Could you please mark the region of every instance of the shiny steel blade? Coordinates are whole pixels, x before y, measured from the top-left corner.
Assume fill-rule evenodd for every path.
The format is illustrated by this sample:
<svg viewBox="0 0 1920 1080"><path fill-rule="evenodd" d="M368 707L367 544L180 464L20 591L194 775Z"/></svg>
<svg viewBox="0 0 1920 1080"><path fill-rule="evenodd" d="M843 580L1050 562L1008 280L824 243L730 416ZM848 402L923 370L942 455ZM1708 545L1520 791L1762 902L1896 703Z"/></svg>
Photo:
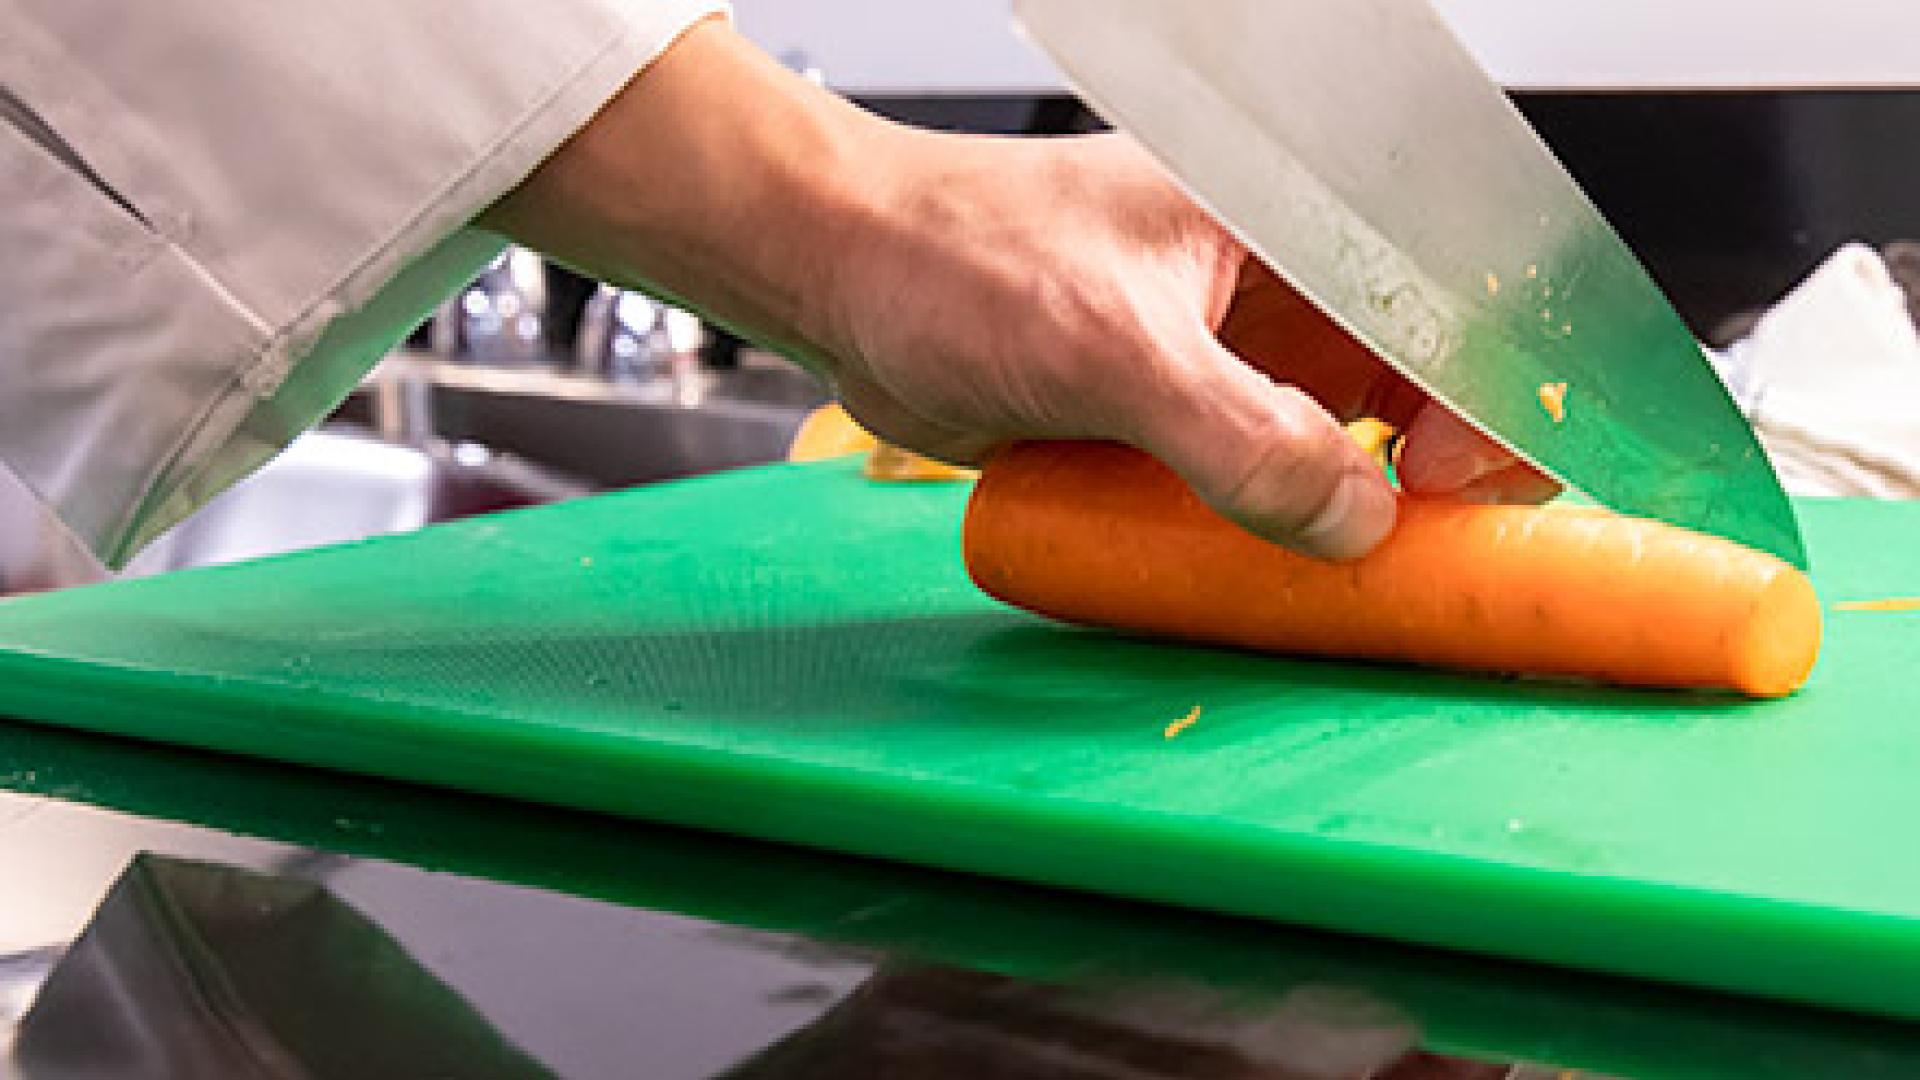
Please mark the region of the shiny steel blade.
<svg viewBox="0 0 1920 1080"><path fill-rule="evenodd" d="M1527 460L1610 508L1728 537L1804 566L1805 555L1792 509L1755 437L1683 324L1641 266L1510 103L1423 0L1013 0L1018 20L1091 104L1144 144L1259 256L1386 360ZM1562 420L1543 405L1541 388L1566 383Z"/></svg>

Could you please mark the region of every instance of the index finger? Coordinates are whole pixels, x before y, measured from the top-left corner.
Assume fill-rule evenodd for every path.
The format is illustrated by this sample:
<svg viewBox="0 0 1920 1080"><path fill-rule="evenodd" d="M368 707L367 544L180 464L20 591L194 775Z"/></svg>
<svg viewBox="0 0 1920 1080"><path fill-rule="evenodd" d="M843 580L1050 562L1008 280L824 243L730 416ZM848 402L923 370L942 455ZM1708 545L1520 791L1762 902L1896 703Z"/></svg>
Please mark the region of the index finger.
<svg viewBox="0 0 1920 1080"><path fill-rule="evenodd" d="M1412 423L1407 426L1395 469L1402 488L1412 493L1452 495L1477 501L1531 503L1544 501L1559 492L1561 486L1461 419L1444 406L1430 400L1421 407Z"/></svg>
<svg viewBox="0 0 1920 1080"><path fill-rule="evenodd" d="M1338 325L1332 318L1255 258L1248 257L1219 331L1221 342L1244 361L1277 381L1295 385L1319 401L1328 412L1342 421L1374 416L1404 430L1426 401L1426 395Z"/></svg>

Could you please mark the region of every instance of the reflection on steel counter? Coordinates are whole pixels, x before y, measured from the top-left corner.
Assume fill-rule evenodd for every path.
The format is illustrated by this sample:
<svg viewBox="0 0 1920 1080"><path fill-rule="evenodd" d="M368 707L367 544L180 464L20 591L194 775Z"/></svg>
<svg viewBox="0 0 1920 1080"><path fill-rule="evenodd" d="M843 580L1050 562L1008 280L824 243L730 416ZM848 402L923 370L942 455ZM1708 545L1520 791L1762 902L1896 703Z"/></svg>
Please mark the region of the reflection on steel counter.
<svg viewBox="0 0 1920 1080"><path fill-rule="evenodd" d="M461 996L422 968L375 924L316 884L220 866L142 854L123 873L88 928L56 967L18 1028L13 1064L25 1080L157 1080L424 1077L528 1080L554 1075L507 1042Z"/></svg>
<svg viewBox="0 0 1920 1080"><path fill-rule="evenodd" d="M559 1075L506 1038L458 992L426 969L377 923L314 881L144 853L124 871L86 930L55 967L18 1029L13 1064L25 1080L187 1080L191 1078L313 1078L446 1077L529 1080ZM992 1077L1019 1080L1490 1080L1508 1076L1508 1066L1419 1053L1417 1024L1390 1005L1355 990L1303 984L1274 1001L1229 995L1201 984L1094 987L1030 981L930 964L892 962L876 968L865 985L806 1027L723 1074L737 1080L836 1080L848 1077Z"/></svg>
<svg viewBox="0 0 1920 1080"><path fill-rule="evenodd" d="M0 920L25 924L20 944L56 943L33 926L40 897L99 895L107 880L88 876L94 851L122 843L266 869L280 878L317 877L467 1001L519 1049L565 1077L665 1080L719 1075L817 1077L819 1062L883 1063L959 1040L1034 1052L1004 1071L1017 1078L1100 1032L1113 1046L1077 1053L1084 1070L1051 1076L1141 1078L1137 1060L1184 1053L1306 1075L1418 1041L1425 1053L1403 1055L1374 1080L1559 1080L1596 1074L1481 1062L1547 1061L1632 1076L1909 1078L1920 1074L1920 1034L1908 1025L1324 934L305 769L0 722L0 822L0 866L35 888L0 890ZM894 1042L863 1047L849 1036L862 1031ZM6 1073L7 1030L0 1023L0 1073Z"/></svg>
<svg viewBox="0 0 1920 1080"><path fill-rule="evenodd" d="M1375 1080L1501 1080L1509 1070L1503 1065L1438 1059L1415 1052L1419 1028L1391 1007L1357 992L1329 987L1299 987L1274 1002L1234 999L1202 985L1138 987L1105 992L935 966L903 964L881 968L863 987L814 1024L725 1075L730 1080L835 1080L846 1077L993 1078L1000 1080Z"/></svg>

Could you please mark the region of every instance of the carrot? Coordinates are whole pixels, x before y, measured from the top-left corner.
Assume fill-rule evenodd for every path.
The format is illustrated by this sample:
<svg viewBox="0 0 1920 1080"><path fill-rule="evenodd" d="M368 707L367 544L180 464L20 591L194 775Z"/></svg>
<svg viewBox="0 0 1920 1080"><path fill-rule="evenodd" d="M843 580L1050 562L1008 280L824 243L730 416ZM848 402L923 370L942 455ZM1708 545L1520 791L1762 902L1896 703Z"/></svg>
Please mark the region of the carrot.
<svg viewBox="0 0 1920 1080"><path fill-rule="evenodd" d="M1832 605L1835 610L1851 612L1903 612L1920 610L1920 598L1901 597L1871 600L1840 601Z"/></svg>
<svg viewBox="0 0 1920 1080"><path fill-rule="evenodd" d="M1664 524L1592 510L1481 505L1403 496L1397 529L1379 549L1358 561L1340 564L1311 559L1258 539L1211 511L1167 468L1137 450L1101 443L1035 443L1012 446L991 459L968 507L964 544L967 567L977 586L1003 601L1061 620L1279 653L1401 661L1492 671L1577 676L1640 686L1728 688L1759 696L1784 696L1805 682L1819 648L1822 615L1807 577L1771 555Z"/></svg>
<svg viewBox="0 0 1920 1080"><path fill-rule="evenodd" d="M1542 406L1555 424L1564 422L1566 412L1565 404L1569 383L1563 381L1544 383L1538 388L1538 396Z"/></svg>
<svg viewBox="0 0 1920 1080"><path fill-rule="evenodd" d="M815 409L804 418L789 447L786 460L794 462L811 461L869 451L877 445L877 439L867 431L837 402L830 402Z"/></svg>
<svg viewBox="0 0 1920 1080"><path fill-rule="evenodd" d="M1352 421L1344 425L1349 437L1366 453L1384 468L1389 464L1393 451L1397 445L1395 441L1396 429L1391 425L1376 418L1367 417Z"/></svg>
<svg viewBox="0 0 1920 1080"><path fill-rule="evenodd" d="M1167 724L1163 730L1163 738L1172 739L1199 720L1202 712L1202 706L1196 705L1184 716Z"/></svg>
<svg viewBox="0 0 1920 1080"><path fill-rule="evenodd" d="M870 479L885 482L942 482L974 479L978 475L976 470L935 460L880 440L868 453L863 470L865 476Z"/></svg>

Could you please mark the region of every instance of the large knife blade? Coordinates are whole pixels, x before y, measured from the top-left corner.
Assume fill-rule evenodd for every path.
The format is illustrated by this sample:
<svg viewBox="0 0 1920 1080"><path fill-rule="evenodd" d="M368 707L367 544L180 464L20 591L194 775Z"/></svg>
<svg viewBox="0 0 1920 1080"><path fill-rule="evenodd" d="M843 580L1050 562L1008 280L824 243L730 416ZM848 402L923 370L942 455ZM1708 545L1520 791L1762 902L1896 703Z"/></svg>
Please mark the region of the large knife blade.
<svg viewBox="0 0 1920 1080"><path fill-rule="evenodd" d="M1805 566L1798 523L1765 454L1685 325L1631 252L1425 0L1013 0L1016 18L1091 105L1140 141L1254 252L1359 340L1465 418L1549 474L1611 508L1727 537ZM1541 389L1566 383L1562 410L1546 408Z"/></svg>

